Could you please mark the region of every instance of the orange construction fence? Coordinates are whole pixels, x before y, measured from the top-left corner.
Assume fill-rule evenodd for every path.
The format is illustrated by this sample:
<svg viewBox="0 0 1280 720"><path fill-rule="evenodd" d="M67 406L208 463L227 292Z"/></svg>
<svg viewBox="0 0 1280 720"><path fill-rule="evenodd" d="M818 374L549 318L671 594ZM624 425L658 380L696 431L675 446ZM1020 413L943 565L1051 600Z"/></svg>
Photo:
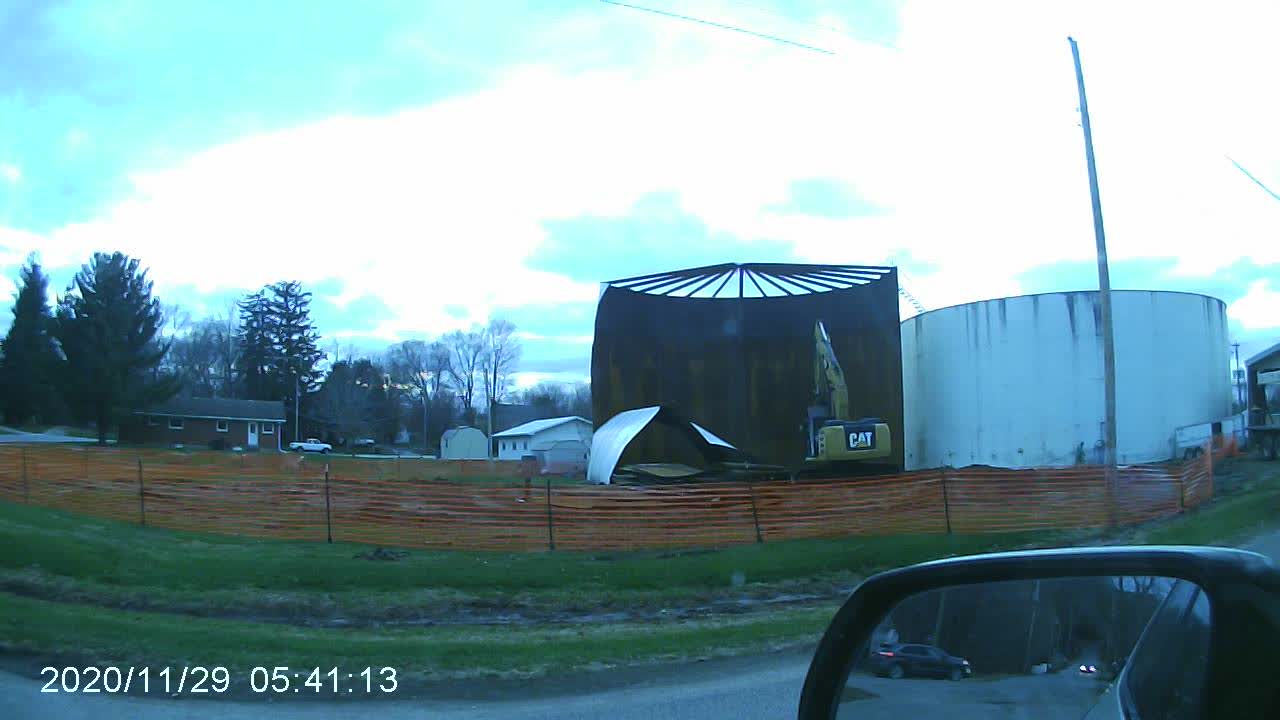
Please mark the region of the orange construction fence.
<svg viewBox="0 0 1280 720"><path fill-rule="evenodd" d="M536 476L536 468L514 462L398 460L374 461L279 454L239 455L63 446L0 446L0 499L172 529L268 538L367 543L414 548L522 551L557 549L612 550L765 542L791 539L912 533L971 533L1111 527L1171 516L1213 497L1213 460L1228 451L1213 450L1183 463L1121 467L1079 466L1049 469L945 468L871 478L769 483L718 482L657 486L598 486L555 483Z"/></svg>

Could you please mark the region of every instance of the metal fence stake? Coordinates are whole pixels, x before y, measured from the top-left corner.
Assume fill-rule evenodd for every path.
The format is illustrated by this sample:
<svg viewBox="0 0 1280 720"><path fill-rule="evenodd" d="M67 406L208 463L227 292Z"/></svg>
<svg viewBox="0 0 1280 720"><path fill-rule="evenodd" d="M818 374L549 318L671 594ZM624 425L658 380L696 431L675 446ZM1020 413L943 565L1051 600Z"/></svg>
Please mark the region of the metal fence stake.
<svg viewBox="0 0 1280 720"><path fill-rule="evenodd" d="M1208 491L1207 497L1211 499L1215 495L1214 486L1214 468L1212 450L1211 445L1207 445L1204 453L1205 457L1207 479Z"/></svg>
<svg viewBox="0 0 1280 720"><path fill-rule="evenodd" d="M27 460L27 451L25 447L21 449L22 465L22 475L24 491L24 499L26 504L30 504L30 493Z"/></svg>
<svg viewBox="0 0 1280 720"><path fill-rule="evenodd" d="M754 490L754 485L749 483L748 486L750 497L751 508L757 543L763 543L762 533L759 521L756 498Z"/></svg>
<svg viewBox="0 0 1280 720"><path fill-rule="evenodd" d="M553 514L551 495L551 480L549 476L545 479L546 497L546 506L547 528L549 550L553 551L555 550Z"/></svg>
<svg viewBox="0 0 1280 720"><path fill-rule="evenodd" d="M945 466L941 471L942 502L943 506L946 534L952 534L952 526L949 508L948 485L948 472Z"/></svg>
<svg viewBox="0 0 1280 720"><path fill-rule="evenodd" d="M137 459L138 494L139 500L140 524L145 527L146 525L145 502L145 491L143 475L143 465L141 457Z"/></svg>
<svg viewBox="0 0 1280 720"><path fill-rule="evenodd" d="M329 466L326 462L325 469L325 474L324 478L326 518L327 538L327 543L333 543L331 519L330 479Z"/></svg>

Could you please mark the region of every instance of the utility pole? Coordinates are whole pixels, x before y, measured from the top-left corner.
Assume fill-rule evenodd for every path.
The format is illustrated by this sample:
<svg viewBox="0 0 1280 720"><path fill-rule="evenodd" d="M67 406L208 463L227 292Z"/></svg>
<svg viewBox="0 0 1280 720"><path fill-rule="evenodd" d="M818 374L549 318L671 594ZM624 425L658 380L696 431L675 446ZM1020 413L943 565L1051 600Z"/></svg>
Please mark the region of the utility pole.
<svg viewBox="0 0 1280 720"><path fill-rule="evenodd" d="M294 423L295 427L295 442L300 442L300 421L299 410L300 382L299 375L296 368L294 372L295 378L295 391L294 395L295 401Z"/></svg>
<svg viewBox="0 0 1280 720"><path fill-rule="evenodd" d="M1245 403L1243 389L1244 374L1241 367L1239 357L1239 347L1240 343L1236 342L1231 344L1234 350L1235 366L1233 373L1233 382L1236 387L1236 393L1238 401L1243 410Z"/></svg>
<svg viewBox="0 0 1280 720"><path fill-rule="evenodd" d="M1075 39L1069 37L1078 89L1081 124L1083 131L1097 253L1103 345L1105 427L1104 439L1105 448L1105 464L1109 467L1115 467L1117 443L1115 387L1115 362L1110 280L1103 222L1089 115L1079 52Z"/></svg>
<svg viewBox="0 0 1280 720"><path fill-rule="evenodd" d="M488 439L487 448L487 458L493 460L493 414L495 405L493 397L496 391L496 377L497 371L496 364L496 353L491 346L490 350L491 356L490 370L486 370L486 373L492 372L492 382L485 383L489 386L487 401L488 405L487 419L487 435Z"/></svg>

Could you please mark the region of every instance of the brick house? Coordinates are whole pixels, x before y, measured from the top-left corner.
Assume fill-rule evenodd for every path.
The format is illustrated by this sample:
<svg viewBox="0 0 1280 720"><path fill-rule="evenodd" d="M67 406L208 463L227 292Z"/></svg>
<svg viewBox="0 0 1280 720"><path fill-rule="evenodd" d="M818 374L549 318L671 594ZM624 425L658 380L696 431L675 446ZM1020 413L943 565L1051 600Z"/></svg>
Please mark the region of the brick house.
<svg viewBox="0 0 1280 720"><path fill-rule="evenodd" d="M177 397L134 414L121 424L119 438L122 443L181 445L191 447L283 450L282 427L286 419L283 401L241 400L235 399Z"/></svg>

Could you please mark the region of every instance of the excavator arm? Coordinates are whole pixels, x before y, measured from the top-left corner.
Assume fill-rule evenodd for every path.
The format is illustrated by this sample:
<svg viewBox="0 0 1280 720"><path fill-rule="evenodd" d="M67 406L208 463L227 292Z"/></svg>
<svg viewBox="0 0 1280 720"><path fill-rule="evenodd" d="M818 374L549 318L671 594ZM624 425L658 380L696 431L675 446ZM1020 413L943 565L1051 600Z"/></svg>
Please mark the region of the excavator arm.
<svg viewBox="0 0 1280 720"><path fill-rule="evenodd" d="M831 418L849 418L849 398L846 380L823 322L820 320L815 323L815 399L826 406Z"/></svg>
<svg viewBox="0 0 1280 720"><path fill-rule="evenodd" d="M866 462L891 457L892 441L888 425L875 418L867 418L855 421L850 420L849 392L844 373L823 322L819 320L814 325L815 352L814 369L814 404L808 410L809 455L807 462L820 466L821 471L837 473L850 470L856 466L869 467Z"/></svg>

